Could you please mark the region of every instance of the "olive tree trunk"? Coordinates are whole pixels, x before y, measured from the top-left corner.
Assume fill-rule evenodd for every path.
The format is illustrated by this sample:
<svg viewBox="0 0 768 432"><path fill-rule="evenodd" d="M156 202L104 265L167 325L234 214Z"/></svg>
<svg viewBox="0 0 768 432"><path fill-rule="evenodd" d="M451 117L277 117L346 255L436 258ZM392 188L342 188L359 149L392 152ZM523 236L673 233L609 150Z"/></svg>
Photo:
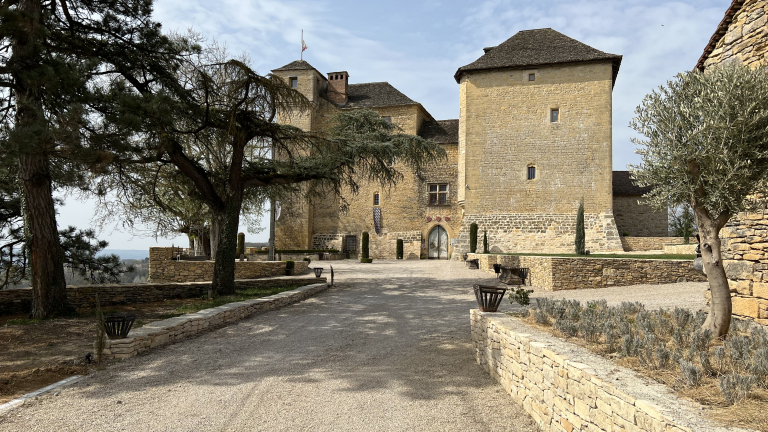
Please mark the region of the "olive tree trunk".
<svg viewBox="0 0 768 432"><path fill-rule="evenodd" d="M701 329L710 329L715 337L723 337L728 333L731 321L732 304L729 286L721 256L721 242L718 234L729 218L728 214L724 214L713 220L705 209L694 205L693 207L701 243L701 250L704 269L708 279L711 295L710 312Z"/></svg>

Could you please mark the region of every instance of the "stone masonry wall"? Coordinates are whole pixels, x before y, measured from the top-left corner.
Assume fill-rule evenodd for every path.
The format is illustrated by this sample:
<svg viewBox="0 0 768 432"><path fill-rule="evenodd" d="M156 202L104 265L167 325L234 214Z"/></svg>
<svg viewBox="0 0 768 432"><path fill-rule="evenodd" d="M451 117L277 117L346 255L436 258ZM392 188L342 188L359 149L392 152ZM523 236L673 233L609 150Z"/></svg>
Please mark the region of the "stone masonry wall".
<svg viewBox="0 0 768 432"><path fill-rule="evenodd" d="M391 260L396 258L396 251L397 239L403 239L403 259L414 260L420 259L420 253L422 246L422 234L419 230L409 232L395 232L379 235L373 233L369 233L369 252L370 258Z"/></svg>
<svg viewBox="0 0 768 432"><path fill-rule="evenodd" d="M768 13L768 0L747 0L735 16L726 33L720 40L717 45L704 64L705 68L721 63L732 61L736 61L755 66L761 64L765 64L768 59Z"/></svg>
<svg viewBox="0 0 768 432"><path fill-rule="evenodd" d="M469 252L469 228L472 223L478 223L478 250L482 251L482 233L487 231L489 251L494 252L537 253L573 253L574 247L576 212L572 214L508 214L466 215L462 223L462 227L457 240L454 259L458 259L461 254ZM592 252L621 251L622 247L612 216L608 214L585 214L586 248Z"/></svg>
<svg viewBox="0 0 768 432"><path fill-rule="evenodd" d="M661 284L688 281L707 281L706 277L693 270L693 260L650 260L605 258L551 257L469 254L469 259L480 258L480 268L491 273L495 262L509 267L529 267L531 284L549 291L573 289L598 288L613 286L626 286L640 284Z"/></svg>
<svg viewBox="0 0 768 432"><path fill-rule="evenodd" d="M640 196L613 196L613 213L619 234L623 236L627 235L634 237L667 237L669 229L668 215L666 211L656 211L651 206L638 202L643 198Z"/></svg>
<svg viewBox="0 0 768 432"><path fill-rule="evenodd" d="M768 217L761 213L740 213L735 217L722 229L722 257L732 296L733 314L738 316L756 321L764 325L768 325Z"/></svg>
<svg viewBox="0 0 768 432"><path fill-rule="evenodd" d="M102 359L123 359L132 357L157 347L176 342L206 331L225 326L258 313L276 309L300 301L327 289L326 283L320 283L305 286L292 290L266 297L231 303L217 307L160 321L156 321L130 332L128 337L123 339L106 340L102 354Z"/></svg>
<svg viewBox="0 0 768 432"><path fill-rule="evenodd" d="M201 282L212 281L215 261L178 261L171 258L173 254L169 248L150 248L149 276L147 281L154 282ZM284 275L285 261L237 261L235 267L235 279L255 279L267 277ZM308 263L304 261L296 261L293 274L298 275L308 271Z"/></svg>
<svg viewBox="0 0 768 432"><path fill-rule="evenodd" d="M608 432L630 431L635 432L718 432L727 430L702 419L697 406L679 399L667 387L640 377L635 373L574 345L548 335L502 313L487 313L471 310L471 336L477 363L536 421L543 432L603 431Z"/></svg>
<svg viewBox="0 0 768 432"><path fill-rule="evenodd" d="M91 309L96 307L96 297L98 293L99 303L103 306L159 302L169 299L199 297L206 294L211 287L211 282L190 282L188 283L157 283L135 284L114 284L71 286L67 286L67 298L69 303L77 309ZM0 315L29 313L31 310L32 288L0 291ZM295 286L301 286L317 283L326 278L291 278L284 277L275 279L271 278L252 280L240 280L234 282L237 289Z"/></svg>
<svg viewBox="0 0 768 432"><path fill-rule="evenodd" d="M646 251L663 250L666 245L672 245L683 244L684 240L682 237L631 237L621 236L621 241L624 251ZM695 235L692 239L695 243Z"/></svg>

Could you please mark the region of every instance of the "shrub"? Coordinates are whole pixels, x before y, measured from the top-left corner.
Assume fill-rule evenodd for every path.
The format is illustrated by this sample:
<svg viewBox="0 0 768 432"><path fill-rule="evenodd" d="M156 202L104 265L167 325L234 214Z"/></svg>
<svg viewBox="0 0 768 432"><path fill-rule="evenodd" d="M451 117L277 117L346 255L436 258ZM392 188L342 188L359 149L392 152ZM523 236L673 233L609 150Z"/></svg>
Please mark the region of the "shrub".
<svg viewBox="0 0 768 432"><path fill-rule="evenodd" d="M488 254L489 253L488 244L487 233L488 232L484 231L483 244L483 252L484 254Z"/></svg>
<svg viewBox="0 0 768 432"><path fill-rule="evenodd" d="M237 244L236 255L238 258L244 255L245 251L245 234L241 232L237 234Z"/></svg>
<svg viewBox="0 0 768 432"><path fill-rule="evenodd" d="M751 375L743 376L736 373L732 373L726 375L720 376L718 384L726 401L729 405L733 405L746 397L749 391L755 382L755 377Z"/></svg>
<svg viewBox="0 0 768 432"><path fill-rule="evenodd" d="M584 202L583 197L580 202L577 214L576 226L575 243L575 253L579 255L586 255L585 246L586 248L585 239L584 214Z"/></svg>
<svg viewBox="0 0 768 432"><path fill-rule="evenodd" d="M368 259L369 257L369 236L368 232L363 232L362 235L362 258L364 259Z"/></svg>
<svg viewBox="0 0 768 432"><path fill-rule="evenodd" d="M576 323L569 319L565 318L562 318L555 321L552 327L567 337L576 337L579 331L579 327Z"/></svg>
<svg viewBox="0 0 768 432"><path fill-rule="evenodd" d="M311 262L311 258L309 257L305 257L304 256L303 261L306 261L308 264L308 266Z"/></svg>
<svg viewBox="0 0 768 432"><path fill-rule="evenodd" d="M527 290L523 288L519 288L514 291L510 293L509 301L511 303L515 302L521 305L525 306L530 304L530 293L535 292L532 290Z"/></svg>
<svg viewBox="0 0 768 432"><path fill-rule="evenodd" d="M396 248L396 258L399 259L403 259L404 252L404 248L403 239L397 239Z"/></svg>
<svg viewBox="0 0 768 432"><path fill-rule="evenodd" d="M286 270L290 270L294 269L295 265L295 262L292 260L287 260L286 263Z"/></svg>
<svg viewBox="0 0 768 432"><path fill-rule="evenodd" d="M478 226L475 222L470 225L470 252L472 253L476 253L477 246L477 242Z"/></svg>
<svg viewBox="0 0 768 432"><path fill-rule="evenodd" d="M683 376L686 385L693 387L699 386L701 384L702 374L700 370L691 362L681 359L679 363Z"/></svg>

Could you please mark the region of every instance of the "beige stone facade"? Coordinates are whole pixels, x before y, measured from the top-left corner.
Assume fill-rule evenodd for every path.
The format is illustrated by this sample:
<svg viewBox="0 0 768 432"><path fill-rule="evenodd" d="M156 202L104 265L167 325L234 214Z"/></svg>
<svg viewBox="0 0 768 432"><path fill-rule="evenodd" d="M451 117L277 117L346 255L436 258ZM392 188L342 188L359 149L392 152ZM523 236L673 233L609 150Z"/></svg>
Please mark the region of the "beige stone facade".
<svg viewBox="0 0 768 432"><path fill-rule="evenodd" d="M768 325L768 243L768 216L764 213L741 213L733 217L721 233L723 262L731 291L733 311L734 315ZM696 67L702 70L717 65L735 61L755 67L765 66L768 62L768 0L747 0L742 2L733 2L705 50Z"/></svg>
<svg viewBox="0 0 768 432"><path fill-rule="evenodd" d="M362 231L370 234L370 256L375 259L394 259L397 238L404 239L407 258L430 256L430 233L442 233L440 258L457 257L469 251L469 225L476 222L487 233L491 249L506 252L570 252L573 248L576 215L580 199L584 198L588 250L595 252L623 250L614 218L612 180L612 91L622 57L604 53L549 29L520 32L456 73L460 107L459 120L435 121L428 111L387 83L350 84L348 72L330 72L326 78L305 61L298 61L272 71L304 94L314 104L311 112L287 115L283 119L305 130L320 131L327 127L332 116L343 110L372 109L407 133L432 139L446 149L447 161L416 173L403 169L404 178L394 187L361 182L358 194L345 193L308 203L299 198L283 203L284 216L277 222L277 248L337 248L359 254ZM527 46L538 40L545 41L534 60L526 58ZM446 201L431 201L431 188L445 193ZM381 216L378 234L374 225L375 208Z"/></svg>
<svg viewBox="0 0 768 432"><path fill-rule="evenodd" d="M664 237L668 235L669 228L668 217L667 213L657 211L647 205L641 204L642 196L613 196L613 212L616 225L619 232L622 236L643 237Z"/></svg>

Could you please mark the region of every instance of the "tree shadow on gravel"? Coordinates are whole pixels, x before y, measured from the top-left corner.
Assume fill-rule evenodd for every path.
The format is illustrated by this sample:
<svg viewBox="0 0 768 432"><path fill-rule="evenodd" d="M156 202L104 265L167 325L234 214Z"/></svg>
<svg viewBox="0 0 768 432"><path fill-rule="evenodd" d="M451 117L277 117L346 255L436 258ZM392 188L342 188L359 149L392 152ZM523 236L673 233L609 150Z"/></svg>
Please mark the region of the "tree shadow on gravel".
<svg viewBox="0 0 768 432"><path fill-rule="evenodd" d="M144 392L154 388L202 386L237 386L276 378L287 383L311 383L326 380L338 380L337 390L347 392L365 392L395 388L398 394L414 400L433 400L449 395L459 395L470 389L498 386L476 363L470 339L469 310L476 307L472 286L477 283L496 284L493 275L481 271L464 269L462 263L449 263L409 265L417 271L423 267L425 275L399 276L394 266L350 266L337 272L338 286L305 301L240 322L114 365L79 385L84 397L96 399L118 399L129 392ZM430 273L430 265L451 276L436 277Z"/></svg>

